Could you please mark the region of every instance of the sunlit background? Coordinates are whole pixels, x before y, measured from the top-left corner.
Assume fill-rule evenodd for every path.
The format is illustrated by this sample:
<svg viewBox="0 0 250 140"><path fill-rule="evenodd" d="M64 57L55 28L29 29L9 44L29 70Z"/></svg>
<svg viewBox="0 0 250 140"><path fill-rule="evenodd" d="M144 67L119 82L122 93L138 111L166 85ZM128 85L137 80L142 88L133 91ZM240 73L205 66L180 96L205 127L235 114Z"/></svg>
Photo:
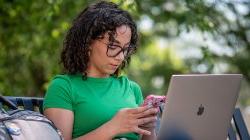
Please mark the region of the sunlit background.
<svg viewBox="0 0 250 140"><path fill-rule="evenodd" d="M170 78L172 74L207 73L242 73L244 77L240 91L240 95L237 104L244 113L244 117L248 123L248 127L250 127L250 4L249 0L124 0L114 0L114 2L130 12L136 21L140 35L139 51L133 56L130 66L123 72L141 85L144 96L152 94L164 95L167 91ZM27 1L15 0L0 0L0 88L0 92L5 95L14 96L36 96L43 97L49 82L54 75L61 73L61 65L59 65L59 57L64 37L74 18L86 5L95 1L91 0L74 1L68 0Z"/></svg>

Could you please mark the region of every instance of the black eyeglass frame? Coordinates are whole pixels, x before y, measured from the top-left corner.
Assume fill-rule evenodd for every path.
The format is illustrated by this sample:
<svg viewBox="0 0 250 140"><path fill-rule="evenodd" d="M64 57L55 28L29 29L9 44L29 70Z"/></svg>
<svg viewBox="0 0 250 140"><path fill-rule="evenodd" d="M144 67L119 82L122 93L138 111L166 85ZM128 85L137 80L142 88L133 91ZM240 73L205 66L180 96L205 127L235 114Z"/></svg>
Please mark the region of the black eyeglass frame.
<svg viewBox="0 0 250 140"><path fill-rule="evenodd" d="M101 41L99 42L101 42L106 45L107 45L107 49L106 54L108 57L115 57L117 56L122 52L124 56L124 58L128 58L130 56L134 53L136 48L135 47L135 46L130 44L130 45L127 46L129 47L122 46L124 47L118 46L120 45L115 45L111 42L112 43L105 43ZM115 48L120 48L120 52L119 50L116 54L113 55L110 55L109 52L110 49L117 49ZM111 46L115 46L116 47L111 47ZM126 55L125 52L125 51L127 51Z"/></svg>

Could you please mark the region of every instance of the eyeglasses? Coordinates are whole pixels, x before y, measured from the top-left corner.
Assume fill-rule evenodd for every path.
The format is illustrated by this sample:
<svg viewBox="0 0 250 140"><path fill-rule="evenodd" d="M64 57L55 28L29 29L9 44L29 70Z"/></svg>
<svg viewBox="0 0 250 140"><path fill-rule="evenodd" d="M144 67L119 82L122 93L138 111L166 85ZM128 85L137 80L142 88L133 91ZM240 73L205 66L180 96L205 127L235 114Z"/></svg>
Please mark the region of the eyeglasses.
<svg viewBox="0 0 250 140"><path fill-rule="evenodd" d="M108 44L101 41L99 42L103 42L102 43L107 45L107 49L106 54L108 57L114 57L118 56L122 51L125 58L126 58L132 55L135 51L135 47L131 45L128 45L128 47L122 47L118 45L116 45L112 43L110 43Z"/></svg>

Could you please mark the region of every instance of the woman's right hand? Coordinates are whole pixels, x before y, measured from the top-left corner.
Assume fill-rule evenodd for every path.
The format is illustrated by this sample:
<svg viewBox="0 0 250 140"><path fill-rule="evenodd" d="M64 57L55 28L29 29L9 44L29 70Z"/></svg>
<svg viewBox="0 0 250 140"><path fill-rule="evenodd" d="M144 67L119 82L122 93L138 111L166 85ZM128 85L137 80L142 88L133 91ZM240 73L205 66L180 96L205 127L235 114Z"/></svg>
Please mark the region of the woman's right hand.
<svg viewBox="0 0 250 140"><path fill-rule="evenodd" d="M150 131L143 129L137 126L153 122L155 122L157 118L154 116L151 115L158 113L156 112L159 111L155 108L149 108L146 106L142 106L144 107L130 108L125 108L120 110L110 121L105 124L110 135L114 137L115 136L119 134L135 132L136 133L144 135L150 135L151 133Z"/></svg>

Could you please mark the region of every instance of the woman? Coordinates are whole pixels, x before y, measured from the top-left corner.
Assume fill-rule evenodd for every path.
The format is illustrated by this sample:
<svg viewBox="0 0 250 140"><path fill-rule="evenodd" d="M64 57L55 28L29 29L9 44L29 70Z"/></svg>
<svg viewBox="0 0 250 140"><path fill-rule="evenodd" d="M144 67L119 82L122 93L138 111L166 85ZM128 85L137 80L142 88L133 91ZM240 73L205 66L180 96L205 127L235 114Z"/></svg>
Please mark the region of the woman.
<svg viewBox="0 0 250 140"><path fill-rule="evenodd" d="M61 54L61 60L67 74L55 76L50 85L45 96L44 107L44 113L61 131L65 140L77 138L79 140L107 140L124 138L130 140L148 139L151 140L155 139L154 126L156 120L157 108L139 107L143 102L142 94L139 86L134 82L123 76L119 76L119 72L124 68L130 59L131 54L135 53L137 40L137 28L129 13L118 8L116 4L102 1L84 9L74 21L65 38L63 50Z"/></svg>

